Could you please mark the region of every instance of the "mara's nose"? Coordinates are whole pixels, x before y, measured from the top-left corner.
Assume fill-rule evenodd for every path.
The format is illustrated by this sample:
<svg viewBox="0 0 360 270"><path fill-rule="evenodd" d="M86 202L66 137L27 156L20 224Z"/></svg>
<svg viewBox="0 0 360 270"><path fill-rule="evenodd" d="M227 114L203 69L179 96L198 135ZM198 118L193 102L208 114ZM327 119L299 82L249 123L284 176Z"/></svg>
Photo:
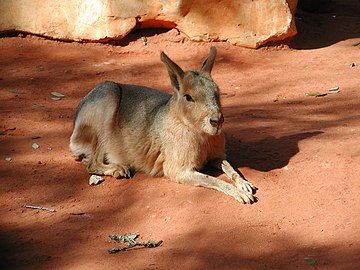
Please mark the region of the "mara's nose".
<svg viewBox="0 0 360 270"><path fill-rule="evenodd" d="M224 118L222 113L218 113L217 115L213 115L210 119L210 124L215 127L217 127L223 124L224 122Z"/></svg>

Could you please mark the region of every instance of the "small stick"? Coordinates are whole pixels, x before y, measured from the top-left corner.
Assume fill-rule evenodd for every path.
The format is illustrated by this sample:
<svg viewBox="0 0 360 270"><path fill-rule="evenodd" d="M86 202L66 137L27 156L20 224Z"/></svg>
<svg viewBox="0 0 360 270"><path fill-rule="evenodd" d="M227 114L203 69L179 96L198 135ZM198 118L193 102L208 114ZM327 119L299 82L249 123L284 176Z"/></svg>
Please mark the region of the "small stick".
<svg viewBox="0 0 360 270"><path fill-rule="evenodd" d="M152 240L147 241L149 242L143 243L136 242L134 243L130 243L126 246L121 248L120 247L109 249L108 252L109 254L113 254L118 252L133 248L137 246L141 246L145 248L154 248L159 246L164 242L161 240L157 242L156 242Z"/></svg>
<svg viewBox="0 0 360 270"><path fill-rule="evenodd" d="M338 85L337 87L334 87L327 90L329 91L335 91L339 90L339 89Z"/></svg>
<svg viewBox="0 0 360 270"><path fill-rule="evenodd" d="M87 213L83 212L80 212L76 213L70 213L70 215L84 215Z"/></svg>
<svg viewBox="0 0 360 270"><path fill-rule="evenodd" d="M33 209L37 209L46 211L51 212L56 212L56 210L54 209L49 208L40 206L24 205L25 208Z"/></svg>

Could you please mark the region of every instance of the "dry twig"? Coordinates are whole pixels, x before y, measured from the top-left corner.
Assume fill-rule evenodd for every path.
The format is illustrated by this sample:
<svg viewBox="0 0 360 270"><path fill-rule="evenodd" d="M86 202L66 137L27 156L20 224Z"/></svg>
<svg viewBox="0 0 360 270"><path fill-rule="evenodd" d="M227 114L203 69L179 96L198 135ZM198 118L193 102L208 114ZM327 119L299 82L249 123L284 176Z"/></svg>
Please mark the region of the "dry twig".
<svg viewBox="0 0 360 270"><path fill-rule="evenodd" d="M56 212L56 210L54 209L40 206L24 205L25 208L33 209L37 209L46 211L51 212Z"/></svg>

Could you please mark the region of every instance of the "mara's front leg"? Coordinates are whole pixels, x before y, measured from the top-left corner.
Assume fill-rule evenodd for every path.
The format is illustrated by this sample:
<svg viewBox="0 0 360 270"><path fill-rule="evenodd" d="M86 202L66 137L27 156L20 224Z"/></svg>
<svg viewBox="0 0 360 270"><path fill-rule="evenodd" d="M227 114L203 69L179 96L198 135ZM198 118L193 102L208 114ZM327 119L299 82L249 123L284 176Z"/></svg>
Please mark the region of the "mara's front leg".
<svg viewBox="0 0 360 270"><path fill-rule="evenodd" d="M216 190L224 193L234 198L242 203L253 203L255 200L252 194L246 190L240 189L224 181L219 179L199 172L194 170L188 170L177 175L176 179L172 179L181 183L188 184L195 186L203 187Z"/></svg>
<svg viewBox="0 0 360 270"><path fill-rule="evenodd" d="M256 189L253 185L242 177L231 165L227 160L223 159L214 159L209 162L209 165L219 170L223 171L228 178L232 181L233 181L236 186L237 187L252 194L254 194Z"/></svg>

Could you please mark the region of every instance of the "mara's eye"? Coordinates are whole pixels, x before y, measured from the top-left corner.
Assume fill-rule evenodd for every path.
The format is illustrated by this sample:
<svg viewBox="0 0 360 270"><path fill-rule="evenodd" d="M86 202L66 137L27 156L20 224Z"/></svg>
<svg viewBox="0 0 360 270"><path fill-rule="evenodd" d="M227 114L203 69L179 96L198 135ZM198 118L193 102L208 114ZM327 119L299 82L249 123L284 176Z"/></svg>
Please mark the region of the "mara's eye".
<svg viewBox="0 0 360 270"><path fill-rule="evenodd" d="M185 95L184 96L188 102L195 102L191 96L187 94Z"/></svg>

